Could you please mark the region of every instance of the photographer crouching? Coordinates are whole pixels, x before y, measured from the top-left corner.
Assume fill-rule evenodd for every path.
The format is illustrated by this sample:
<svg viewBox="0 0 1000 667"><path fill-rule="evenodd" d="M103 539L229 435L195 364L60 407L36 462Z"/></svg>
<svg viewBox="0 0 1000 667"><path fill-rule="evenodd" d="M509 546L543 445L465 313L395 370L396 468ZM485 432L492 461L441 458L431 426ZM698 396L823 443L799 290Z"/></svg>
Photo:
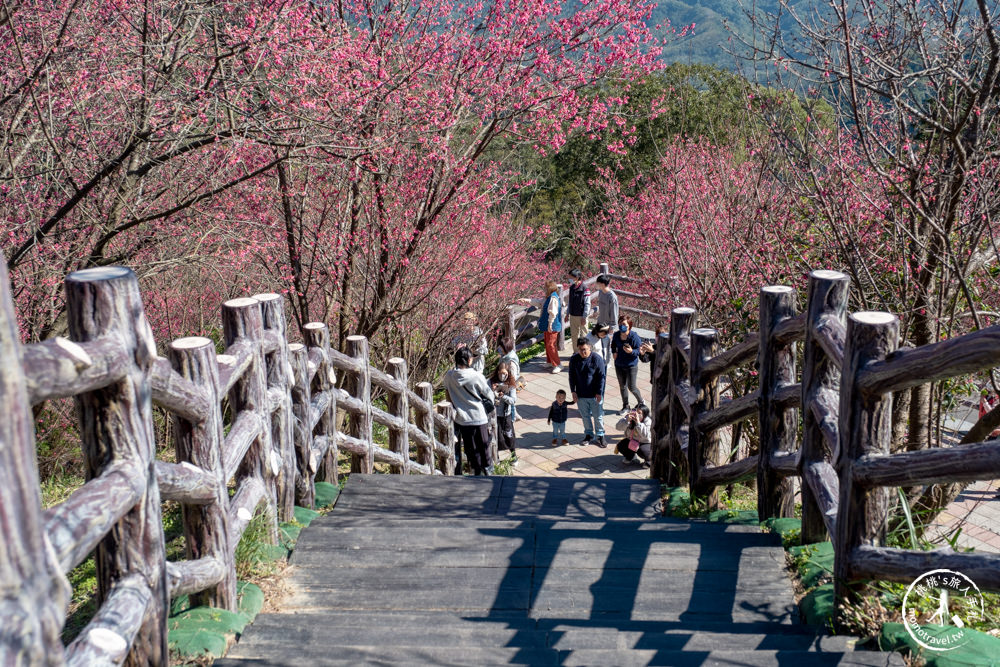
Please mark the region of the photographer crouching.
<svg viewBox="0 0 1000 667"><path fill-rule="evenodd" d="M625 414L618 422L616 427L624 432L624 438L616 445L617 452L623 456L626 463L631 462L638 456L643 467L649 467L651 458L651 432L652 424L649 407L644 404L640 404L634 409Z"/></svg>

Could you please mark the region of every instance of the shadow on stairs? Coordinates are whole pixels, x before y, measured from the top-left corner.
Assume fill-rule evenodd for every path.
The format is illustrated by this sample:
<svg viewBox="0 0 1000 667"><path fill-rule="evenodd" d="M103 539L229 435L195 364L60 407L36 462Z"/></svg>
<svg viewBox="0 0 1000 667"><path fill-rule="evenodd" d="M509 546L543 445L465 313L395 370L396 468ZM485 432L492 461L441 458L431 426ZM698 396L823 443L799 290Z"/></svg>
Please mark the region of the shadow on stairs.
<svg viewBox="0 0 1000 667"><path fill-rule="evenodd" d="M220 665L487 665L903 665L898 655L854 650L853 638L822 635L797 623L791 583L784 570L784 553L777 537L751 527L680 521L659 516L659 483L649 480L541 478L460 478L352 475L332 512L303 531L293 556L292 594L283 612L260 616Z"/></svg>

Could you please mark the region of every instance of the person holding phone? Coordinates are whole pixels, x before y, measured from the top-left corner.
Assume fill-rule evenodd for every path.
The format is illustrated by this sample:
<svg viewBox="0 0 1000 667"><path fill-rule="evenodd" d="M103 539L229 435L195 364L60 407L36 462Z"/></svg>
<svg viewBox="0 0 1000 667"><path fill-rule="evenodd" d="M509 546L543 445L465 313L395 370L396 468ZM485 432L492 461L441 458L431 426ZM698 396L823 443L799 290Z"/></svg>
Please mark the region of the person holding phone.
<svg viewBox="0 0 1000 667"><path fill-rule="evenodd" d="M649 408L644 404L640 404L635 409L630 411L618 421L616 427L624 432L624 438L616 445L616 451L623 456L626 463L632 462L638 457L643 467L650 467L651 456L652 422Z"/></svg>
<svg viewBox="0 0 1000 667"><path fill-rule="evenodd" d="M636 399L637 405L643 404L643 399L637 385L639 356L642 342L639 336L632 328L632 321L627 315L621 315L618 320L618 330L612 337L611 348L616 374L619 384L623 407L618 413L619 417L629 412L628 392L632 393Z"/></svg>

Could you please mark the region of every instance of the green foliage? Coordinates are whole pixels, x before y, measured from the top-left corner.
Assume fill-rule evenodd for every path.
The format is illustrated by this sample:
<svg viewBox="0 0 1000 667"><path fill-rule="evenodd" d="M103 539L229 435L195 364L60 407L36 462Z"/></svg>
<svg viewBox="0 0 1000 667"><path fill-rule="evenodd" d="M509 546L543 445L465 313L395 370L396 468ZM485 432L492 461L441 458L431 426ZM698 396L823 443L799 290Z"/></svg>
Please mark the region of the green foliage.
<svg viewBox="0 0 1000 667"><path fill-rule="evenodd" d="M273 562L278 558L284 557L287 553L285 547L272 545L269 541L269 521L265 512L257 512L247 526L235 550L235 562L238 579L248 579L269 574L274 570Z"/></svg>
<svg viewBox="0 0 1000 667"><path fill-rule="evenodd" d="M67 617L62 633L62 639L65 644L72 641L93 617L97 610L97 588L96 567L94 557L90 556L82 563L69 572L67 576L72 592Z"/></svg>
<svg viewBox="0 0 1000 667"><path fill-rule="evenodd" d="M801 527L801 518L770 518L760 524L782 537L783 546L787 549L800 543Z"/></svg>
<svg viewBox="0 0 1000 667"><path fill-rule="evenodd" d="M537 356L544 351L544 342L538 342L517 352L518 358L520 363L523 364Z"/></svg>
<svg viewBox="0 0 1000 667"><path fill-rule="evenodd" d="M512 476L514 469L514 464L516 460L512 455L503 460L497 462L494 466L494 474L497 476Z"/></svg>
<svg viewBox="0 0 1000 667"><path fill-rule="evenodd" d="M757 525L756 498L753 492L744 484L734 484L732 494L724 493L720 495L721 509L709 511L705 499L697 496L692 497L686 487L675 487L661 486L661 495L666 515L681 518L704 518L711 522L736 523L747 525Z"/></svg>
<svg viewBox="0 0 1000 667"><path fill-rule="evenodd" d="M822 584L832 576L834 565L834 550L831 542L827 541L820 543L798 546L792 546L787 549L793 560L794 565L805 588L810 589Z"/></svg>

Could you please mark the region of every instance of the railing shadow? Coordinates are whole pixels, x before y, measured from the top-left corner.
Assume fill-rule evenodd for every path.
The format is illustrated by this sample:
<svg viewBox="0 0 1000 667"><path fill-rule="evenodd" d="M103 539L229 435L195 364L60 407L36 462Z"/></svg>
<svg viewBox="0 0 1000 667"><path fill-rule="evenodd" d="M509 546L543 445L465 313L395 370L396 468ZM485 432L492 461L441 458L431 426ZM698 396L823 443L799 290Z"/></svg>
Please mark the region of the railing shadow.
<svg viewBox="0 0 1000 667"><path fill-rule="evenodd" d="M648 664L667 664L684 650L684 664L697 664L708 659L712 646L689 645L700 628L711 627L730 634L758 634L758 647L766 647L776 626L787 631L796 617L789 584L778 561L770 562L758 549L778 545L773 536L753 532L741 527L678 522L652 516L643 517L636 509L649 499L650 484L608 484L603 480L547 480L506 478L501 482L496 510L497 518L524 518L511 528L484 526L477 531L484 535L522 537L529 528L535 540L526 540L510 554L511 565L498 585L497 602L485 617L469 617L473 620L505 623L516 632L506 644L528 661L538 644L537 632L547 633L545 645L558 652L559 664L566 664L574 649L597 648L639 649L651 652ZM527 606L513 616L508 594L511 590L527 590ZM525 583L525 562L531 562L531 579ZM769 584L784 579L785 589Z"/></svg>

